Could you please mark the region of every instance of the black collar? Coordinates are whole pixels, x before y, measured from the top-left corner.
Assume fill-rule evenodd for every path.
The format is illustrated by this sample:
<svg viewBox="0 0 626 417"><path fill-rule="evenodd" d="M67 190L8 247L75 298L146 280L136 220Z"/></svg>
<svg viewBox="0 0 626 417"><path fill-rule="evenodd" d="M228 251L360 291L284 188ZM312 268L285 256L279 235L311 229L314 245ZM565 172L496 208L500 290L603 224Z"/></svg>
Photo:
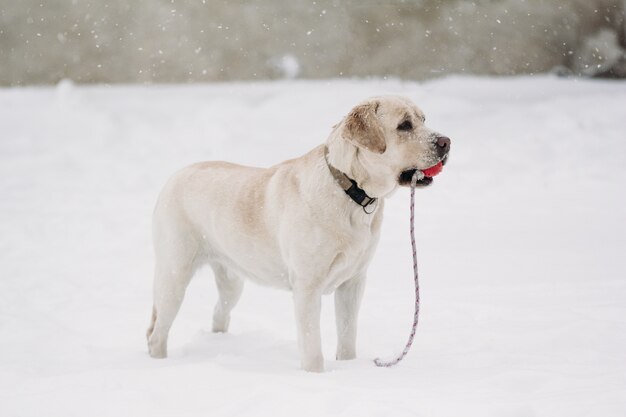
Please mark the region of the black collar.
<svg viewBox="0 0 626 417"><path fill-rule="evenodd" d="M343 190L354 202L361 206L366 213L371 214L365 209L369 206L375 203L378 199L368 196L367 194L363 189L359 187L355 180L354 180L330 164L328 160L328 153L329 151L327 146L325 146L324 154L327 165L332 175Z"/></svg>

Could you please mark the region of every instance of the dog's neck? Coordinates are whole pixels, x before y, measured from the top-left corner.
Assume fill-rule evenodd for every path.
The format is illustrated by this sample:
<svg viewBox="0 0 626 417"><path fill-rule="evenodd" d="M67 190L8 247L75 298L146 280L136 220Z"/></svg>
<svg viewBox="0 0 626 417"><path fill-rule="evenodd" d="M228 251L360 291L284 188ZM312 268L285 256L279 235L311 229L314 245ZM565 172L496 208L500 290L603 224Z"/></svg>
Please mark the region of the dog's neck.
<svg viewBox="0 0 626 417"><path fill-rule="evenodd" d="M351 179L371 198L384 198L390 195L398 187L397 180L392 172L378 165L375 166L368 158L365 151L352 144L347 140L341 137L340 129L335 129L331 134L326 144L328 151L326 158L328 163ZM372 172L380 173L380 175L371 175Z"/></svg>
<svg viewBox="0 0 626 417"><path fill-rule="evenodd" d="M377 203L377 198L370 197L363 189L359 187L356 181L345 174L331 164L328 159L328 153L329 151L327 145L324 148L324 155L325 161L331 174L337 183L352 200L363 208L365 212L369 214L372 213L375 208L375 204ZM368 211L368 206L374 205L373 211Z"/></svg>

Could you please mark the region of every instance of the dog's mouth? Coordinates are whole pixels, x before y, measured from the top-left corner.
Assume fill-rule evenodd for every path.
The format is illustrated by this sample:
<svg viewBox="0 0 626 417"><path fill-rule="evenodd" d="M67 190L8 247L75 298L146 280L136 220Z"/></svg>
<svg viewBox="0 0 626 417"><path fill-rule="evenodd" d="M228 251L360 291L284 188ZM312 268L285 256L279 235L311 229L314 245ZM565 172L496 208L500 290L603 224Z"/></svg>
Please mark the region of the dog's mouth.
<svg viewBox="0 0 626 417"><path fill-rule="evenodd" d="M423 178L417 180L416 186L420 187L424 187L430 185L433 181L433 177L440 173L447 160L447 154L438 163L428 168L420 170L423 174ZM406 170L402 171L398 179L399 185L404 186L410 186L413 175L419 170L416 168L411 168Z"/></svg>
<svg viewBox="0 0 626 417"><path fill-rule="evenodd" d="M412 178L415 173L418 169L411 169L403 171L400 175L398 181L401 186L410 186ZM426 186L430 185L433 181L433 177L425 176L423 178L419 179L416 183L417 186Z"/></svg>

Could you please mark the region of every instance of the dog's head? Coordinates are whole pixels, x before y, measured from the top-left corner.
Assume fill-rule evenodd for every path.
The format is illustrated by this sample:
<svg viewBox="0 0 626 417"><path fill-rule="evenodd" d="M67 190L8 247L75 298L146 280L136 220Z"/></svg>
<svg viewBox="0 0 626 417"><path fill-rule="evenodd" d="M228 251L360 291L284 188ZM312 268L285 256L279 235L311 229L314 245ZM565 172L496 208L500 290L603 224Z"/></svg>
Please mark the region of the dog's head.
<svg viewBox="0 0 626 417"><path fill-rule="evenodd" d="M383 96L369 99L354 107L339 126L341 136L362 151L361 156L371 168L367 170L372 174L376 171L393 176L397 184L405 186L410 184L412 175L418 170L423 171L446 163L451 145L450 139L426 127L424 114L410 99L399 96ZM432 177L425 175L417 184L424 187L434 182Z"/></svg>

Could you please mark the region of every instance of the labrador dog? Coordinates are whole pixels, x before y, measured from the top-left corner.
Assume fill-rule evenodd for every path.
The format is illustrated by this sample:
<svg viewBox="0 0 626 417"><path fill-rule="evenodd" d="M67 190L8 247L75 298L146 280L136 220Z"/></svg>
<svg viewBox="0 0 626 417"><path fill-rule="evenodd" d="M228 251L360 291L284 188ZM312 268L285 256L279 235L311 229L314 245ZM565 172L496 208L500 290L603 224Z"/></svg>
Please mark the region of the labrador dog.
<svg viewBox="0 0 626 417"><path fill-rule="evenodd" d="M302 156L268 168L247 167L225 162L201 162L185 168L173 175L160 194L153 216L153 234L156 259L152 321L147 332L149 354L156 359L166 357L168 333L181 305L188 283L199 266L207 263L213 270L219 295L212 322L213 332L228 331L231 311L241 296L244 279L292 291L302 369L321 373L324 367L320 335L321 295L334 293L338 342L336 357L340 361L356 357L357 316L366 278L367 269L379 239L385 199L400 186L408 186L416 170L424 170L445 162L450 149L450 139L427 128L423 112L408 99L400 96L383 96L369 99L357 105L333 129L326 142ZM426 187L434 180L426 175L417 183Z"/></svg>

